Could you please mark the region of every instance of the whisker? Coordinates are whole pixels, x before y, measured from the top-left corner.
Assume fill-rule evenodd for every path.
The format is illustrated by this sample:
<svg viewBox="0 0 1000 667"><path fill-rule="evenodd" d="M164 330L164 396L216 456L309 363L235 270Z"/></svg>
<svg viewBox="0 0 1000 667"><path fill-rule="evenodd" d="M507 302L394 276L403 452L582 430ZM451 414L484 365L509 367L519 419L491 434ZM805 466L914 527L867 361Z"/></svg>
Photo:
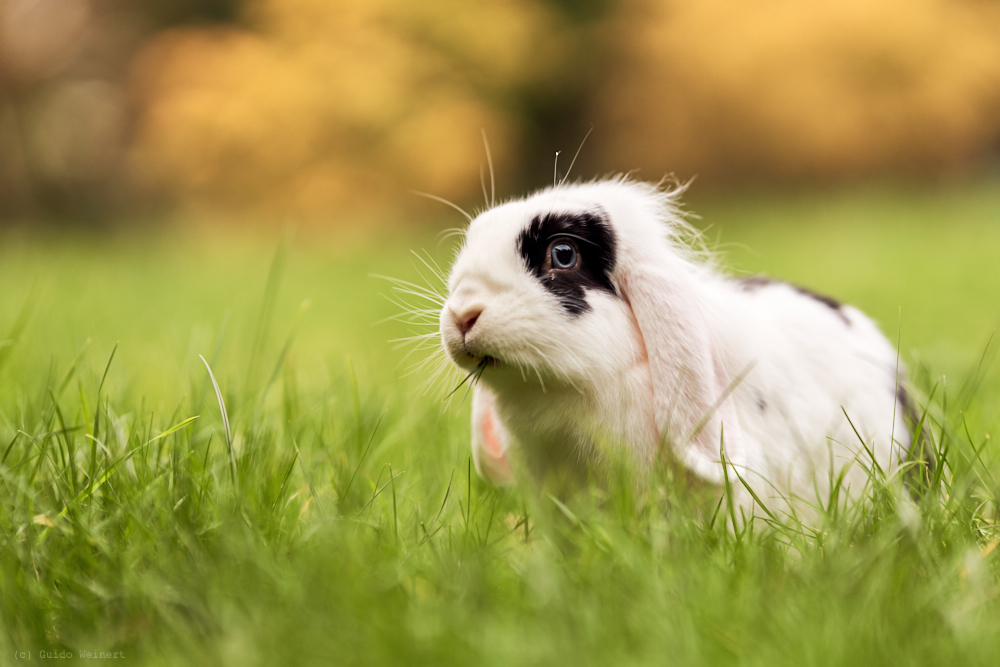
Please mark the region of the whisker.
<svg viewBox="0 0 1000 667"><path fill-rule="evenodd" d="M485 177L485 170L483 165L481 163L480 168L480 179L482 191L484 198L485 205L488 207L490 206L490 201L486 190Z"/></svg>
<svg viewBox="0 0 1000 667"><path fill-rule="evenodd" d="M424 355L419 362L415 359L414 362L420 365L427 365L433 356L426 356L426 353L434 353L437 346L431 345L426 345L410 343L401 343L394 346L393 349L401 349L410 348L404 355L400 362L401 363L408 361L417 353Z"/></svg>
<svg viewBox="0 0 1000 667"><path fill-rule="evenodd" d="M439 202L449 206L460 213L470 222L474 219L463 209L449 200L427 193L411 190L410 192L416 195L425 197Z"/></svg>
<svg viewBox="0 0 1000 667"><path fill-rule="evenodd" d="M427 394L430 390L436 386L447 385L442 376L449 375L454 375L455 368L447 359L443 354L429 357L419 363L413 365L402 377L407 377L418 372L425 373L425 379L420 383L420 387L423 394ZM428 372L428 368L432 369Z"/></svg>
<svg viewBox="0 0 1000 667"><path fill-rule="evenodd" d="M583 147L593 130L593 125L592 125L581 142L575 154L565 175L559 184L560 186L564 185L569 176L576 161Z"/></svg>
<svg viewBox="0 0 1000 667"><path fill-rule="evenodd" d="M440 365L442 360L437 358L434 356L428 356L422 360L413 364L404 376L405 377L420 371L424 370L436 362ZM409 355L403 359L405 360Z"/></svg>
<svg viewBox="0 0 1000 667"><path fill-rule="evenodd" d="M398 285L402 285L414 289L443 296L428 286L426 287L399 278L377 274L369 274L370 277L386 280Z"/></svg>
<svg viewBox="0 0 1000 667"><path fill-rule="evenodd" d="M463 237L467 234L467 230L463 228L449 228L439 232L439 244L450 238L455 236L459 236Z"/></svg>
<svg viewBox="0 0 1000 667"><path fill-rule="evenodd" d="M438 278L441 283L446 283L446 274L429 253L424 252L425 259L414 251L411 252Z"/></svg>
<svg viewBox="0 0 1000 667"><path fill-rule="evenodd" d="M389 280L395 284L391 287L393 292L399 294L406 294L432 302L440 306L445 303L446 297L442 294L432 289L424 287L398 279L397 279L370 273L371 277Z"/></svg>
<svg viewBox="0 0 1000 667"><path fill-rule="evenodd" d="M445 302L444 297L436 294L419 292L407 288L397 287L393 287L393 293L400 295L406 295L413 296L436 305L439 306L443 306Z"/></svg>
<svg viewBox="0 0 1000 667"><path fill-rule="evenodd" d="M437 318L429 314L418 313L414 314L404 314L406 313L387 318L388 321L396 321L401 323L428 327L437 325Z"/></svg>
<svg viewBox="0 0 1000 667"><path fill-rule="evenodd" d="M494 207L496 205L495 194L495 176L493 163L489 144L485 129L481 128L481 131L489 167L491 188L491 195L489 201L487 202L490 207Z"/></svg>
<svg viewBox="0 0 1000 667"><path fill-rule="evenodd" d="M539 370L536 366L535 370L537 378L538 376L539 383L541 387L541 390L543 394L547 393L546 390L544 382Z"/></svg>
<svg viewBox="0 0 1000 667"><path fill-rule="evenodd" d="M404 310L404 313L394 315L386 319L392 319L400 317L404 314L412 317L420 316L426 318L432 319L436 321L440 313L440 309L436 307L424 308L408 303L389 295L382 295L385 299L394 305Z"/></svg>
<svg viewBox="0 0 1000 667"><path fill-rule="evenodd" d="M398 322L404 324L423 327L431 327L436 325L437 321L433 319L428 315L419 317L415 316L410 317L406 312L401 314L392 315L375 322L372 326L376 326L384 324L388 322Z"/></svg>
<svg viewBox="0 0 1000 667"><path fill-rule="evenodd" d="M414 256L432 275L433 280L429 280L424 274L420 267L415 265L418 273L425 283L437 294L441 294L441 290L435 287L431 284L436 282L439 287L444 287L446 280L444 275L439 266L435 262L433 266L419 254L411 251Z"/></svg>
<svg viewBox="0 0 1000 667"><path fill-rule="evenodd" d="M389 340L388 342L393 343L419 341L436 338L439 334L435 331L422 334L416 334L412 336L403 337Z"/></svg>
<svg viewBox="0 0 1000 667"><path fill-rule="evenodd" d="M420 275L420 277L427 284L426 286L413 283L409 283L405 281L396 281L392 289L398 292L406 290L411 290L420 294L425 295L432 296L443 302L445 299L445 295L441 289L437 286L430 285L430 281L427 280L426 276Z"/></svg>
<svg viewBox="0 0 1000 667"><path fill-rule="evenodd" d="M380 325L390 321L396 321L411 324L437 325L440 309L438 308L418 308L413 305L387 295L382 294L381 297L387 301L403 311L403 312L393 314L373 323L373 326Z"/></svg>
<svg viewBox="0 0 1000 667"><path fill-rule="evenodd" d="M403 311L390 315L385 318L374 323L373 326L382 324L392 321L421 326L431 326L436 327L439 323L439 314L440 310L438 308L428 309L421 309L415 308L410 304L397 300L387 295L382 295L384 299Z"/></svg>

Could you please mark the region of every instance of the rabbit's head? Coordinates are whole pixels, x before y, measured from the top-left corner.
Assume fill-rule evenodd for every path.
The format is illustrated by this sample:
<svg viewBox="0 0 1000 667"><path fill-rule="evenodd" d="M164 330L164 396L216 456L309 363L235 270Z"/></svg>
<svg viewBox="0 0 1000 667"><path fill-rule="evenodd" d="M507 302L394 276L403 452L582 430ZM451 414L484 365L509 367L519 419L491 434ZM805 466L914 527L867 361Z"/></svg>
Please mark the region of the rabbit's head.
<svg viewBox="0 0 1000 667"><path fill-rule="evenodd" d="M442 339L449 356L460 367L470 371L485 363L482 378L490 386L525 380L553 384L584 385L628 361L637 344L630 312L618 285L621 244L606 201L584 187L554 188L524 200L510 202L484 212L471 223L462 249L452 269L448 285L449 295L440 317Z"/></svg>
<svg viewBox="0 0 1000 667"><path fill-rule="evenodd" d="M672 439L686 463L713 478L718 476L720 419L728 414L725 430L732 452L738 449L739 428L729 407L716 405L730 379L717 356L711 325L702 311L701 288L714 274L692 258L689 246L678 239L688 229L673 209L676 192L622 179L551 188L488 210L473 219L448 281L449 294L440 315L441 338L451 360L469 373L478 371L480 380L496 394L500 409L531 393L540 404L510 416L509 421L544 421L547 410L573 410L558 400L560 388L589 398L578 406L605 406L605 419L610 419L617 403L631 412L621 423L609 427L611 439L635 439L637 433L652 433L644 440ZM657 442L629 443L648 453L657 447ZM578 424L587 421L587 414L566 417Z"/></svg>

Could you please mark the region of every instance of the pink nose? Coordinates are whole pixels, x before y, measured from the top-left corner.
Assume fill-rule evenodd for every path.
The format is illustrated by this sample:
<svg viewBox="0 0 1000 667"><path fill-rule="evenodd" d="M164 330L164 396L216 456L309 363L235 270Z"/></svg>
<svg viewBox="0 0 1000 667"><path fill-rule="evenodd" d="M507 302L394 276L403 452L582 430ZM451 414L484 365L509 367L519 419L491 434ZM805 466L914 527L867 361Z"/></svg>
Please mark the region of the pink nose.
<svg viewBox="0 0 1000 667"><path fill-rule="evenodd" d="M481 308L473 308L459 315L455 315L455 321L456 325L464 337L473 327L484 310Z"/></svg>

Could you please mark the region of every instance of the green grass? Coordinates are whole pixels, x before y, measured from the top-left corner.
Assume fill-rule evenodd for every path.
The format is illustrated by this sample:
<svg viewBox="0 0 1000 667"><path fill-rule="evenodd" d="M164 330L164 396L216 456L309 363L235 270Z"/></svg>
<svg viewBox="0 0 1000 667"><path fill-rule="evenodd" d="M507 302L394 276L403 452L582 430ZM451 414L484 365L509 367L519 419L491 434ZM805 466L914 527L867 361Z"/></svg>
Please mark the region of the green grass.
<svg viewBox="0 0 1000 667"><path fill-rule="evenodd" d="M699 203L696 208L737 269L785 277L854 303L875 316L915 369L919 388L934 393L928 417L951 465L944 498L932 494L913 512L876 478L868 498L847 513L825 516L817 534L785 522L749 521L697 493L664 469L641 491L618 469L562 506L528 489L496 491L479 482L469 464L468 402L439 388L427 393L388 340L409 332L401 323L372 324L399 312L387 299L389 285L368 274L419 278L410 249L424 249L444 264L452 250L429 233L392 234L342 245L313 239L213 240L190 234L64 239L7 236L0 249L0 664L44 651L80 653L121 651L129 664L281 665L348 664L995 664L1000 651L1000 553L997 520L997 434L1000 382L995 368L976 373L986 342L1000 320L1000 281L995 268L1000 239L1000 189L986 186L934 193L879 192ZM215 391L199 355L204 355L219 383L232 432L228 440Z"/></svg>

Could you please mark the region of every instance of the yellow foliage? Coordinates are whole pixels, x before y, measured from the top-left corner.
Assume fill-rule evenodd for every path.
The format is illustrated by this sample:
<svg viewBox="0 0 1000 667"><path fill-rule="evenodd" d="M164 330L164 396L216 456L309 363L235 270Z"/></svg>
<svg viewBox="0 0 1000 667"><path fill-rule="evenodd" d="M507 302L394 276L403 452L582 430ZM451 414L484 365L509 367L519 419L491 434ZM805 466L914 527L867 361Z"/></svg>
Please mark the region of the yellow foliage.
<svg viewBox="0 0 1000 667"><path fill-rule="evenodd" d="M256 0L245 17L248 28L174 30L152 39L134 63L132 87L140 114L131 156L148 179L182 198L225 206L264 206L276 211L313 215L398 206L410 189L464 201L478 198L483 153L479 130L486 129L498 162L515 164L538 150L523 145L531 94L569 94L583 101L550 107L563 110L531 128L536 132L595 125L582 159L595 173L641 168L643 177L704 175L711 184L746 178L824 179L883 172L937 172L969 163L1000 137L1000 4L985 0L617 0L602 19L575 32L538 0Z"/></svg>
<svg viewBox="0 0 1000 667"><path fill-rule="evenodd" d="M166 33L153 40L136 60L132 77L141 112L134 153L135 162L148 178L185 197L220 205L260 205L287 212L314 214L397 201L410 189L427 190L442 197L463 198L480 189L480 166L484 160L480 131L486 129L499 160L516 148L517 128L501 109L514 88L554 73L558 50L554 20L529 0L478 2L431 0L411 3L382 0L263 0L249 13L256 30L188 29ZM551 66L542 66L537 57L549 51Z"/></svg>
<svg viewBox="0 0 1000 667"><path fill-rule="evenodd" d="M727 0L629 0L606 34L614 59L611 76L595 105L601 160L618 169L642 168L647 178L674 171L683 178L700 172L717 181L724 177L826 178L887 171L926 172L965 164L1000 134L1000 11L996 3L964 0L759 0L744 3Z"/></svg>

